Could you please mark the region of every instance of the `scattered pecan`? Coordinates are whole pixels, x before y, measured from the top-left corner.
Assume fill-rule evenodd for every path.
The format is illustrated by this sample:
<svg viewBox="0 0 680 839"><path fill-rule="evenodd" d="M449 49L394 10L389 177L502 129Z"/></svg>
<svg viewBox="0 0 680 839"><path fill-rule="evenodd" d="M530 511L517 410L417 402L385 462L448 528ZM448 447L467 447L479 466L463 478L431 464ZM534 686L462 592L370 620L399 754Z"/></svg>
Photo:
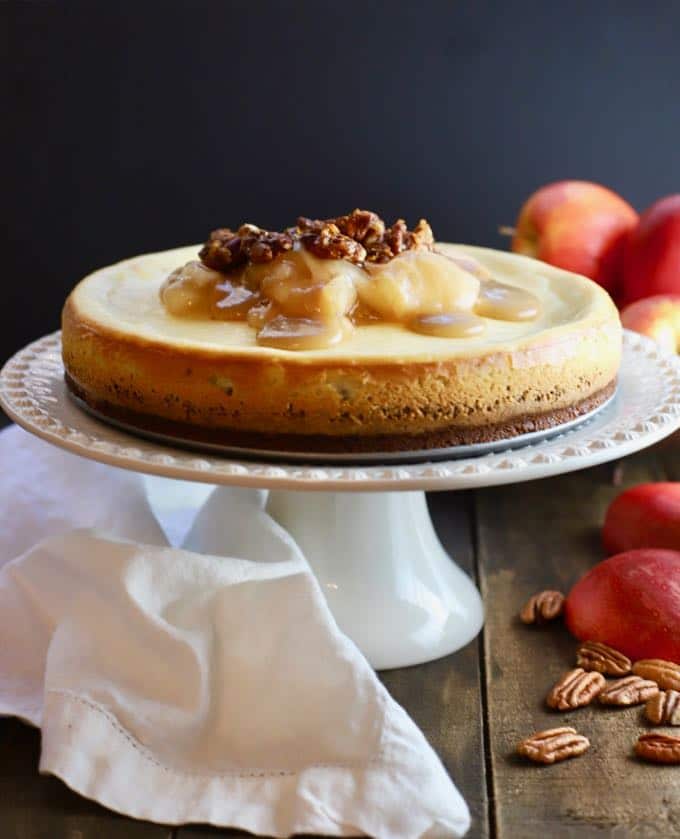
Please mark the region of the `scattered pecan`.
<svg viewBox="0 0 680 839"><path fill-rule="evenodd" d="M643 678L653 680L660 688L680 691L680 665L673 662L657 659L643 659L634 663L632 669L633 673Z"/></svg>
<svg viewBox="0 0 680 839"><path fill-rule="evenodd" d="M640 704L646 701L659 692L658 686L655 682L643 679L635 675L630 675L612 682L600 693L598 698L600 703L605 705L626 706Z"/></svg>
<svg viewBox="0 0 680 839"><path fill-rule="evenodd" d="M292 249L294 241L293 236L288 232L281 233L264 230L250 224L244 224L235 232L228 228L221 228L214 231L199 253L200 260L211 269L224 272L234 270L247 262L260 263L270 262L281 253Z"/></svg>
<svg viewBox="0 0 680 839"><path fill-rule="evenodd" d="M665 764L680 764L680 737L670 735L655 733L648 733L640 736L634 747L635 754L639 757L650 762Z"/></svg>
<svg viewBox="0 0 680 839"><path fill-rule="evenodd" d="M540 624L554 619L562 614L565 598L561 592L554 590L546 590L532 596L523 607L520 613L520 620L526 624Z"/></svg>
<svg viewBox="0 0 680 839"><path fill-rule="evenodd" d="M550 764L583 754L590 746L589 740L571 727L561 727L536 733L520 742L517 747L517 753L535 762L546 764Z"/></svg>
<svg viewBox="0 0 680 839"><path fill-rule="evenodd" d="M657 693L648 700L645 707L645 715L650 722L656 725L667 725L676 726L680 725L680 692L673 690L661 691Z"/></svg>
<svg viewBox="0 0 680 839"><path fill-rule="evenodd" d="M565 673L554 686L546 698L546 702L549 707L556 710L565 711L588 705L603 689L606 683L604 677L599 672L587 672L580 668L576 668Z"/></svg>
<svg viewBox="0 0 680 839"><path fill-rule="evenodd" d="M327 259L343 259L358 264L363 263L366 259L366 250L362 244L354 239L342 233L337 225L332 222L327 222L317 231L303 232L300 238L305 247L317 257Z"/></svg>
<svg viewBox="0 0 680 839"><path fill-rule="evenodd" d="M594 671L613 676L624 676L631 672L632 663L630 659L616 650L603 643L595 641L586 641L578 647L576 655L577 665L585 670Z"/></svg>

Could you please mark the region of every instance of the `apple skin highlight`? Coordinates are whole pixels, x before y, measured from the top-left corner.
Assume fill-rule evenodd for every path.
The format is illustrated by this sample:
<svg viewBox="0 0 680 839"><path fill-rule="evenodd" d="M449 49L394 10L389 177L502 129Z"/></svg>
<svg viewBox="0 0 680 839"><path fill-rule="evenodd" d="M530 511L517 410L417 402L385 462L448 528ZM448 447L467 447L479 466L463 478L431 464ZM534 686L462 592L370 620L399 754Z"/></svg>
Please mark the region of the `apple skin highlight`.
<svg viewBox="0 0 680 839"><path fill-rule="evenodd" d="M549 184L536 191L521 208L512 243L512 251L542 260L556 266L591 278L612 294L616 293L620 277L623 252L627 237L638 221L638 215L631 205L614 192L596 183L564 180Z"/></svg>
<svg viewBox="0 0 680 839"><path fill-rule="evenodd" d="M680 293L674 294L657 295L639 300L626 306L621 313L622 325L626 328L647 336L656 341L666 351L670 353L680 353Z"/></svg>

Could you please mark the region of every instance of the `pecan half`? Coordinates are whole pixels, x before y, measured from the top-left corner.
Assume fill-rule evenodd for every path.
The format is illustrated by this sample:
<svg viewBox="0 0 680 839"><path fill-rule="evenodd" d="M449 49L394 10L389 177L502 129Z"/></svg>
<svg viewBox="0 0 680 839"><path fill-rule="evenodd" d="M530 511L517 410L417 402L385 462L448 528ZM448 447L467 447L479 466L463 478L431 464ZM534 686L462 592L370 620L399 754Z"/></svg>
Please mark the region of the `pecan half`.
<svg viewBox="0 0 680 839"><path fill-rule="evenodd" d="M655 682L643 679L634 674L612 682L600 693L598 698L600 703L605 705L624 706L636 705L645 702L658 692L658 686Z"/></svg>
<svg viewBox="0 0 680 839"><path fill-rule="evenodd" d="M517 747L517 753L535 762L545 764L551 764L583 754L590 746L589 740L571 727L561 727L536 733L520 742Z"/></svg>
<svg viewBox="0 0 680 839"><path fill-rule="evenodd" d="M648 700L645 707L645 716L652 723L656 725L667 725L676 726L680 725L680 692L673 690L661 691L657 693Z"/></svg>
<svg viewBox="0 0 680 839"><path fill-rule="evenodd" d="M588 671L596 671L606 675L619 676L627 675L631 670L632 663L630 659L616 650L603 643L594 641L586 641L578 647L576 655L577 665Z"/></svg>
<svg viewBox="0 0 680 839"><path fill-rule="evenodd" d="M562 614L565 598L561 592L554 590L546 590L532 596L526 603L520 612L520 620L526 624L540 624L554 619Z"/></svg>
<svg viewBox="0 0 680 839"><path fill-rule="evenodd" d="M657 659L643 659L634 663L632 669L633 673L644 678L652 680L657 683L660 688L676 690L680 691L680 665L673 662Z"/></svg>
<svg viewBox="0 0 680 839"><path fill-rule="evenodd" d="M634 747L635 754L639 757L650 762L665 764L680 764L680 737L670 735L655 733L648 733L640 736Z"/></svg>
<svg viewBox="0 0 680 839"><path fill-rule="evenodd" d="M293 236L287 232L282 233L263 230L251 224L243 224L236 233L227 227L214 230L199 253L200 260L208 267L223 272L234 270L247 262L260 263L270 262L281 253L292 249L294 241Z"/></svg>
<svg viewBox="0 0 680 839"><path fill-rule="evenodd" d="M546 698L547 705L553 709L563 711L570 710L588 705L603 689L606 683L604 677L598 672L587 672L580 668L576 668L564 674L554 686Z"/></svg>

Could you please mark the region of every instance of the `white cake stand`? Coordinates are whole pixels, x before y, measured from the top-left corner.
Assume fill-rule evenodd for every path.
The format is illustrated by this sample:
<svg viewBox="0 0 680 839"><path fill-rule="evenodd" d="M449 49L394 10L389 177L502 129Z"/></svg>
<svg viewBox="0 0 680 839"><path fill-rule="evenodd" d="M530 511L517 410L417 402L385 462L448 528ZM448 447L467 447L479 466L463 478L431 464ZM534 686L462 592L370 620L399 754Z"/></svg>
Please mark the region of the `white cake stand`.
<svg viewBox="0 0 680 839"><path fill-rule="evenodd" d="M538 479L585 468L631 454L660 440L680 426L680 358L663 354L656 344L634 333L625 334L623 363L617 397L585 425L524 448L441 462L422 462L403 465L355 466L291 465L240 460L188 451L133 436L87 415L67 396L60 354L60 338L58 332L29 345L8 362L0 374L0 402L9 416L30 432L76 454L122 468L169 477L219 485L200 514L203 526L195 528L187 547L215 554L228 538L222 533L220 509L227 493L220 485L269 489L268 510L292 534L308 558L340 627L351 637L377 669L421 663L455 651L477 635L484 615L476 587L443 550L429 517L424 491L468 489Z"/></svg>

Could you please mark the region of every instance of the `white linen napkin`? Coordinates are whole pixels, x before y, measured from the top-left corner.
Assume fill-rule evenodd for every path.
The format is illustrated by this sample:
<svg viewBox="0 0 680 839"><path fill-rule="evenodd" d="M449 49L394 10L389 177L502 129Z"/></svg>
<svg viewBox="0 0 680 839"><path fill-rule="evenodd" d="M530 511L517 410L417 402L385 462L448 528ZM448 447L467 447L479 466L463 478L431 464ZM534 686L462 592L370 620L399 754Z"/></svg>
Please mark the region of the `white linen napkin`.
<svg viewBox="0 0 680 839"><path fill-rule="evenodd" d="M42 729L41 771L58 775L73 789L123 814L168 824L203 822L279 837L301 833L405 839L463 836L470 824L467 807L419 729L386 691L354 644L338 630L308 565L292 538L265 513L263 493L234 490L232 557L207 556L169 546L152 512L143 478L65 454L13 427L0 433L0 535L0 714L18 716ZM164 500L166 532L189 529L194 498L190 485L157 480L155 500Z"/></svg>

